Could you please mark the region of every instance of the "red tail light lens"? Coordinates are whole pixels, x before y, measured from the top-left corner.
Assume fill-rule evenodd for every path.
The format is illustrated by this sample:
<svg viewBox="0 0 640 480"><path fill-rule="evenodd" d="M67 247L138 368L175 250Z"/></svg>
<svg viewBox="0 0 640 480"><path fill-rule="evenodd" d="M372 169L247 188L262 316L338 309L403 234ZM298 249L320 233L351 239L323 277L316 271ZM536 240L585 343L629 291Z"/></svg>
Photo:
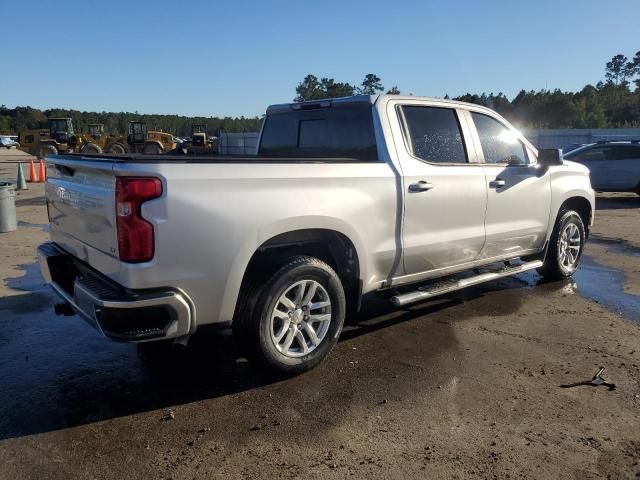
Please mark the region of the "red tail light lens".
<svg viewBox="0 0 640 480"><path fill-rule="evenodd" d="M137 263L149 261L154 257L154 234L153 225L144 219L141 214L141 207L144 202L159 197L162 193L162 184L159 179L150 177L116 177L116 211L119 257L122 262Z"/></svg>

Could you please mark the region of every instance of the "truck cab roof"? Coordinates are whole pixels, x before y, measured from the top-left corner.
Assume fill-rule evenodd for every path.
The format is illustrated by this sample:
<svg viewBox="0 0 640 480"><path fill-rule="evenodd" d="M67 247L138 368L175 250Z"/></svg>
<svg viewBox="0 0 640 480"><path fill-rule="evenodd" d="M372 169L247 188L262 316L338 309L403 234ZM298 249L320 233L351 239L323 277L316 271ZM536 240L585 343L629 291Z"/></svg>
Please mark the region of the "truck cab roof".
<svg viewBox="0 0 640 480"><path fill-rule="evenodd" d="M379 102L387 100L418 101L437 103L481 110L486 110L495 115L495 112L486 107L476 104L454 100L431 97L406 95L384 94L376 95L357 95L344 97L328 98L298 102L294 102L270 105L267 109L266 114L271 115L293 110L309 110L325 108L347 107L359 104L367 104L374 105Z"/></svg>

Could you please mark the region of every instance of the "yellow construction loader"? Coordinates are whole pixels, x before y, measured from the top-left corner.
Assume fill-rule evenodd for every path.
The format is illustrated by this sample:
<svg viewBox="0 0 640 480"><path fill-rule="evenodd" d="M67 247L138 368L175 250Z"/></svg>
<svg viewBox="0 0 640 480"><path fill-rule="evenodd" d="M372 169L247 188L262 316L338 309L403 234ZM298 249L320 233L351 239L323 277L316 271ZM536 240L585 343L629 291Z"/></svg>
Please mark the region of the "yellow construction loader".
<svg viewBox="0 0 640 480"><path fill-rule="evenodd" d="M116 154L134 153L153 154L160 154L176 149L176 144L171 134L159 131L148 131L145 122L134 121L136 122L129 122L127 136L113 137L103 149L105 153Z"/></svg>
<svg viewBox="0 0 640 480"><path fill-rule="evenodd" d="M193 124L191 130L191 140L186 144L187 153L202 154L209 154L217 152L217 138L208 136L208 129L207 125L201 124Z"/></svg>
<svg viewBox="0 0 640 480"><path fill-rule="evenodd" d="M77 135L77 142L76 151L86 154L102 154L104 150L116 137L105 133L103 124L89 124L86 133L82 132Z"/></svg>
<svg viewBox="0 0 640 480"><path fill-rule="evenodd" d="M48 121L48 129L38 129L23 131L19 133L19 137L20 149L32 155L42 158L46 155L54 155L60 153L72 152L76 148L77 142L77 138L74 132L73 126L71 118L50 118Z"/></svg>

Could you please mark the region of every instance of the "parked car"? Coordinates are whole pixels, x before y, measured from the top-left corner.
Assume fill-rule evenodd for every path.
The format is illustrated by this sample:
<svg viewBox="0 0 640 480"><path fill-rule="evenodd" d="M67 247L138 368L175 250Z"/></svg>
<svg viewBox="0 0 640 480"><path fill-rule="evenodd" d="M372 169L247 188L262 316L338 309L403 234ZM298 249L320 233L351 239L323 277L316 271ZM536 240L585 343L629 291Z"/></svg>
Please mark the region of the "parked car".
<svg viewBox="0 0 640 480"><path fill-rule="evenodd" d="M537 150L496 112L470 103L383 94L270 106L259 138L256 156L173 157L165 155L102 156L99 161L75 154L46 157L46 191L52 240L37 249L43 275L65 302L55 306L58 314L79 314L110 338L136 342L172 339L182 343L203 326L231 327L250 357L280 372L297 373L317 365L337 343L347 312L357 312L364 294L377 291L387 294L392 305L400 306L531 269L553 279L569 277L577 268L593 218L594 196L586 167L562 160L559 150Z"/></svg>
<svg viewBox="0 0 640 480"><path fill-rule="evenodd" d="M564 158L584 165L590 170L591 183L595 190L605 192L634 192L640 195L640 142L617 141L615 142L601 142L585 146L572 151L565 155Z"/></svg>
<svg viewBox="0 0 640 480"><path fill-rule="evenodd" d="M561 152L562 150L563 155L565 155L570 152L576 149L585 145L586 144L578 143L575 143L561 147Z"/></svg>
<svg viewBox="0 0 640 480"><path fill-rule="evenodd" d="M0 136L0 147L4 147L8 149L15 148L19 147L21 145L10 136Z"/></svg>

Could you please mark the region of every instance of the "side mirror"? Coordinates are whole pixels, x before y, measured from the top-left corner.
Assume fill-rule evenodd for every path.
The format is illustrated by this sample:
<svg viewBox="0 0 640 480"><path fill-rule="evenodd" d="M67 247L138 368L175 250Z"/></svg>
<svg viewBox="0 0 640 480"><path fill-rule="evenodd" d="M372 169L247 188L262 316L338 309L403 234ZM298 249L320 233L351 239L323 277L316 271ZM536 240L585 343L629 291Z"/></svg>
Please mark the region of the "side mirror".
<svg viewBox="0 0 640 480"><path fill-rule="evenodd" d="M546 166L563 165L563 157L560 149L540 149L538 152L538 164L542 166Z"/></svg>

